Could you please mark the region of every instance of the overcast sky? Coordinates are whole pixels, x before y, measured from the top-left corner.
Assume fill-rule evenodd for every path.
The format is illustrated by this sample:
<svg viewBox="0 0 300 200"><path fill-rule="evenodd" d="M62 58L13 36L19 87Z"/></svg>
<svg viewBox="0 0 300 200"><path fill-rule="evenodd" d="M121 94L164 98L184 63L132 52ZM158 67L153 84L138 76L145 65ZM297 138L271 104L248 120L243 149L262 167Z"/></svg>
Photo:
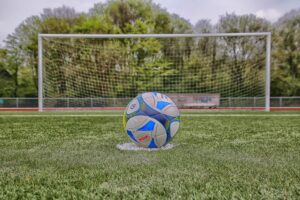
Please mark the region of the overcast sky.
<svg viewBox="0 0 300 200"><path fill-rule="evenodd" d="M292 9L300 8L300 0L152 0L157 3L158 3L172 13L176 13L187 19L194 24L200 19L210 19L212 23L216 23L220 15L227 13L246 14L252 13L260 17L263 17L273 22L275 21L286 12ZM76 11L88 11L96 2L104 2L107 0L0 0L0 46L3 46L3 41L9 33L12 33L17 26L25 19L30 16L40 14L44 8L55 8L64 5L72 7L76 9Z"/></svg>

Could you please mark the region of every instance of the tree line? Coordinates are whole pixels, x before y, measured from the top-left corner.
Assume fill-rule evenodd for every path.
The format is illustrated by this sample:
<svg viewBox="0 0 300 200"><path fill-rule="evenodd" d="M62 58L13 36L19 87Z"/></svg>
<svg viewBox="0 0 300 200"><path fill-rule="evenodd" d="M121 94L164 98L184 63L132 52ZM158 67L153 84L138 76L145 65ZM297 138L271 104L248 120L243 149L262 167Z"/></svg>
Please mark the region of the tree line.
<svg viewBox="0 0 300 200"><path fill-rule="evenodd" d="M97 3L86 13L78 13L72 8L65 6L53 9L44 9L42 15L29 17L16 28L14 32L7 37L4 48L0 50L0 97L37 97L37 53L38 33L82 33L115 34L160 33L198 33L229 32L259 32L272 31L272 51L271 96L300 96L300 10L294 10L286 14L275 23L271 23L266 20L251 14L247 15L225 14L221 16L216 24L212 24L209 20L203 19L198 21L195 25L175 14L171 14L150 0L110 0L105 3ZM237 39L225 38L218 40L211 38L204 38L200 40L160 40L146 39L136 43L132 41L123 41L114 44L107 42L100 44L92 40L88 41L89 47L101 47L118 49L119 53L126 54L126 61L122 60L118 55L108 51L104 54L94 50L93 54L97 56L97 59L93 59L96 64L105 58L114 63L113 68L120 64L123 72L120 79L131 83L126 87L122 84L117 85L113 88L104 88L106 79L100 80L104 75L113 77L111 66L101 65L103 73L100 77L92 68L88 76L94 76L99 79L98 84L90 85L89 91L101 90L100 93L85 93L94 96L100 95L117 96L121 94L139 92L131 90L158 90L152 86L157 86L161 90L179 92L174 89L172 80L176 80L180 77L180 81L176 82L177 87L185 91L194 88L191 92L200 91L211 92L206 88L221 87L223 85L211 86L211 80L216 79L231 81L230 87L234 91L242 91L229 95L238 96L247 88L253 88L249 95L256 96L262 83L255 79L262 70L265 55L261 54L261 49L265 49L265 40L254 40L250 38L241 38ZM58 96L85 96L67 89L70 84L67 80L83 72L81 68L76 73L70 74L64 74L66 80L62 79L58 89L57 82L50 83L48 92ZM46 47L54 47L47 53L50 69L53 62L60 56L56 51L67 51L66 47L60 47L57 43L49 41L45 42ZM128 80L128 71L125 63L130 65L140 77L130 76L132 80ZM82 49L72 52L66 52L75 61L76 57L85 55ZM156 67L162 68L164 73L158 75L156 71L148 70ZM227 63L229 74L222 71L224 63ZM79 39L77 44L83 45L88 42ZM205 66L200 68L201 73L194 73L201 66ZM252 77L250 81L246 81L246 77ZM131 51L125 51L129 45ZM180 76L184 70L186 76ZM156 76L160 79L148 79ZM226 89L219 88L220 91L226 91ZM77 49L74 44L71 49ZM176 66L171 64L176 62ZM255 70L250 72L250 68ZM206 74L205 78L201 74Z"/></svg>

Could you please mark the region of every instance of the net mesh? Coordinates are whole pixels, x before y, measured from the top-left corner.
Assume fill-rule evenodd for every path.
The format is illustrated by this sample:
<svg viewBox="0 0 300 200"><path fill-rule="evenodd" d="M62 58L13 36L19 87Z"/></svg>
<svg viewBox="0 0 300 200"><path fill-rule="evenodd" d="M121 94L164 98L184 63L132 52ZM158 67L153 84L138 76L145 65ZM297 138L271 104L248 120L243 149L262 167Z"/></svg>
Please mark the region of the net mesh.
<svg viewBox="0 0 300 200"><path fill-rule="evenodd" d="M195 102L192 106L201 106L201 101L207 101L214 97L218 98L218 102L215 107L233 108L238 107L264 107L265 99L265 77L266 43L265 36L210 37L164 38L49 38L43 38L43 103L45 108L74 107L124 107L134 97L141 92L152 91L171 94L182 107L189 105L186 100L190 96ZM184 94L184 98L178 98Z"/></svg>

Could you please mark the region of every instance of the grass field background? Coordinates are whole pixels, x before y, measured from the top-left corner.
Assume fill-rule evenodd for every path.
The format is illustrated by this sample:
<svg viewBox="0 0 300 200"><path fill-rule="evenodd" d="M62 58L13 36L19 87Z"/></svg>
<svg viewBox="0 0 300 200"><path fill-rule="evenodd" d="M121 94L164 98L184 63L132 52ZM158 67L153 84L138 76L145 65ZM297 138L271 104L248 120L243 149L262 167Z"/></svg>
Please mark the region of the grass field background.
<svg viewBox="0 0 300 200"><path fill-rule="evenodd" d="M0 117L0 199L155 199L300 199L300 112L212 112L183 112L181 119L181 130L172 142L176 147L170 150L163 151L141 152L121 151L117 149L115 145L129 141L122 128L122 117L120 112L47 112L42 114L26 112L1 112Z"/></svg>

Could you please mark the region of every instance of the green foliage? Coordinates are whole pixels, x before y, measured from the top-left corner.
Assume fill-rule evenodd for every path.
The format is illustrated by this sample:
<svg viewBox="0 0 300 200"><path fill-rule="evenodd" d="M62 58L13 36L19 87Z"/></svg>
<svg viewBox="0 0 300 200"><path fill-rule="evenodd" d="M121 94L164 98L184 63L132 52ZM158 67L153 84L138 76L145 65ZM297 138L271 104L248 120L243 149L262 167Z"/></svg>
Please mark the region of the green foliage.
<svg viewBox="0 0 300 200"><path fill-rule="evenodd" d="M87 16L83 15L82 17L81 15L77 23L72 30L72 32L79 33L96 33L101 34L99 33L107 34L116 32L115 30L114 32L114 27L110 19L110 18L103 16Z"/></svg>
<svg viewBox="0 0 300 200"><path fill-rule="evenodd" d="M0 49L0 87L0 97L9 97L13 95L14 87L15 89L11 74L9 73L8 68L7 59L6 61L7 55L7 51L4 49Z"/></svg>
<svg viewBox="0 0 300 200"><path fill-rule="evenodd" d="M245 15L227 14L221 17L215 26L207 20L201 20L193 27L190 22L175 14L171 14L150 0L109 0L104 3L97 3L86 13L77 13L74 9L65 6L53 9L45 9L40 16L31 16L18 26L13 34L9 35L6 42L7 52L0 65L0 83L6 86L1 88L0 96L37 96L37 33L81 33L112 34L127 33L131 34L144 33L188 33L233 32L257 32L273 30L272 87L271 96L287 96L300 95L300 66L299 44L300 39L299 32L299 11L295 10L287 14L272 26L269 22L253 15ZM232 81L232 90L243 91L250 87L261 88L262 83L253 84L256 75L263 73L265 55L260 52L265 45L265 40L254 41L250 38L223 38L223 46L219 46L215 38L205 38L195 41L188 39L178 41L171 39L165 41L142 39L140 44L134 42L130 43L122 41L117 45L123 53L127 51L125 45L131 46L132 50L125 53L136 73L141 73L141 80L149 80L148 86L143 86L139 78L133 78L132 83L138 81L137 85L131 85L133 88L125 88L121 85L115 85L116 92L110 96L117 96L123 93L132 94L133 90L150 90L152 85L158 85L161 91L176 91L175 87L180 87L188 91L193 87L197 91L206 91L210 81L219 77ZM172 83L172 79L186 70L190 70L187 76L181 77L178 83ZM107 59L108 63L118 57L107 51L101 58ZM158 75L158 70L154 68L164 69L164 72L151 82L147 76L153 77ZM64 93L67 76L65 75L59 94ZM202 54L191 55L191 48L199 48ZM220 70L224 65L232 66L227 70L231 73L226 74ZM106 46L94 40L90 40L88 45L94 44L102 47ZM56 60L62 56L53 52L51 59ZM206 77L200 77L204 75L194 73L196 69L201 72L209 73ZM243 92L235 92L232 96L242 96ZM121 76L125 77L130 73L127 69ZM252 77L253 82L249 82L245 77ZM111 66L109 70L111 75L115 66ZM69 52L69 56L74 57L76 53ZM101 75L93 75L89 75L95 78ZM219 84L219 90L224 91ZM254 68L255 72L247 69ZM255 96L260 94L251 93ZM83 44L81 40L78 44ZM172 57L176 53L176 58ZM78 68L78 72L83 70ZM138 89L134 89L138 85Z"/></svg>
<svg viewBox="0 0 300 200"><path fill-rule="evenodd" d="M169 33L173 32L172 30L172 26L171 17L166 13L159 13L154 19L154 24L155 22L154 28L154 32L157 33Z"/></svg>
<svg viewBox="0 0 300 200"><path fill-rule="evenodd" d="M22 67L19 72L18 81L19 87L17 96L22 97L35 97L36 95L36 87L33 79L32 78L32 73L33 75L32 68L28 67Z"/></svg>
<svg viewBox="0 0 300 200"><path fill-rule="evenodd" d="M219 32L259 32L268 31L270 27L270 23L265 20L261 18L259 18L252 14L239 16L233 13L234 14L227 14L223 16L220 17L219 22L217 27L218 27Z"/></svg>
<svg viewBox="0 0 300 200"><path fill-rule="evenodd" d="M273 94L277 96L282 95L287 96L300 95L300 47L299 43L300 39L300 14L297 16L286 20L281 24L280 28L276 31L274 47L275 50L273 54L274 60L273 64L272 79L272 90Z"/></svg>

